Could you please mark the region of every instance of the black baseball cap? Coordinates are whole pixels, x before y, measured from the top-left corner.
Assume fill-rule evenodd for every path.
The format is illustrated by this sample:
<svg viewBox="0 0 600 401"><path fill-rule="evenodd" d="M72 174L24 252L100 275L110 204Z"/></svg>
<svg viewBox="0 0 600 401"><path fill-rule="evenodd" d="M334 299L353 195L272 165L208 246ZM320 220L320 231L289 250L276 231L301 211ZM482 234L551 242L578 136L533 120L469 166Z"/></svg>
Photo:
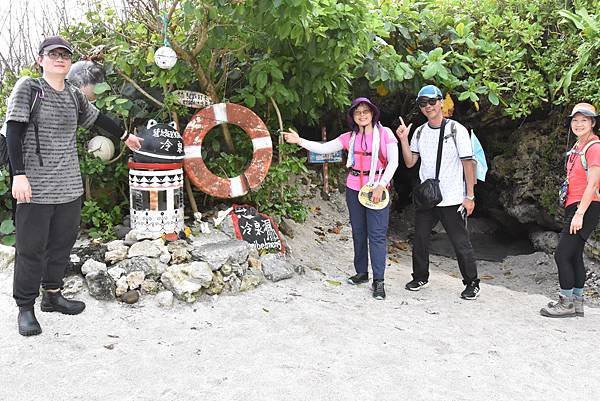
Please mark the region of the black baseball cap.
<svg viewBox="0 0 600 401"><path fill-rule="evenodd" d="M59 48L63 48L72 54L73 50L72 45L63 38L59 36L53 36L45 39L39 44L38 54L41 55L44 51L48 51Z"/></svg>

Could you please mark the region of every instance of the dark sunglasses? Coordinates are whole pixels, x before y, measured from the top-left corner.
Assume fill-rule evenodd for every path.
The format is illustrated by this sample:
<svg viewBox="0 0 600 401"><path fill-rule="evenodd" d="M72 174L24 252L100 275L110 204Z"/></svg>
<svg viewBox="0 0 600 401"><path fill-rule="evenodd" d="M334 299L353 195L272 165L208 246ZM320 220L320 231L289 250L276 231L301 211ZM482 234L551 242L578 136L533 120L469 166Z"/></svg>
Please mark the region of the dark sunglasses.
<svg viewBox="0 0 600 401"><path fill-rule="evenodd" d="M433 106L438 102L439 98L429 98L425 99L418 99L417 101L417 105L422 108L427 106L427 104Z"/></svg>

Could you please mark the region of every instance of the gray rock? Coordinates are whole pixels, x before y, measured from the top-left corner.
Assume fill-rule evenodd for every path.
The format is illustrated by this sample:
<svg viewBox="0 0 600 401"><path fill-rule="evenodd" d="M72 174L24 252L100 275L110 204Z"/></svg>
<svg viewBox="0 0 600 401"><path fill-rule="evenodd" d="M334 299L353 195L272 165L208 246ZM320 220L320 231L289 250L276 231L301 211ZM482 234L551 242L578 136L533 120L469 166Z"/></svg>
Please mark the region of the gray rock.
<svg viewBox="0 0 600 401"><path fill-rule="evenodd" d="M123 240L114 240L109 242L108 242L105 244L106 248L107 251L111 251L122 248L124 246L126 246Z"/></svg>
<svg viewBox="0 0 600 401"><path fill-rule="evenodd" d="M193 238L192 248L198 248L204 245L218 243L218 242L227 241L233 238L222 232L218 231L214 231L210 234L199 234Z"/></svg>
<svg viewBox="0 0 600 401"><path fill-rule="evenodd" d="M168 264L171 260L172 259L171 254L167 251L166 251L162 253L161 254L159 258L159 259L161 263Z"/></svg>
<svg viewBox="0 0 600 401"><path fill-rule="evenodd" d="M142 271L133 271L127 275L126 281L130 290L137 289L141 288L141 286L144 281L145 277L145 273Z"/></svg>
<svg viewBox="0 0 600 401"><path fill-rule="evenodd" d="M232 275L231 277L230 275L230 279L226 284L226 289L230 292L234 294L240 292L242 282L239 278L234 275Z"/></svg>
<svg viewBox="0 0 600 401"><path fill-rule="evenodd" d="M91 259L98 261L102 261L106 252L106 246L97 242L85 241L78 241L72 251L72 253L78 257L71 257L66 269L66 275L77 274L81 273L82 264Z"/></svg>
<svg viewBox="0 0 600 401"><path fill-rule="evenodd" d="M115 266L124 269L126 274L135 271L143 271L146 277L155 278L159 278L168 266L161 262L157 259L140 256L128 259L127 259L116 264Z"/></svg>
<svg viewBox="0 0 600 401"><path fill-rule="evenodd" d="M228 264L224 264L221 268L220 270L222 275L225 276L229 276L233 271L232 266Z"/></svg>
<svg viewBox="0 0 600 401"><path fill-rule="evenodd" d="M208 288L212 282L213 276L211 268L209 264L205 262L193 262L189 264L177 265L168 266L165 272L161 275L161 281L166 289L170 290L179 299L188 302L194 302L201 294L203 288Z"/></svg>
<svg viewBox="0 0 600 401"><path fill-rule="evenodd" d="M262 263L259 257L250 256L248 259L248 265L252 268L262 269Z"/></svg>
<svg viewBox="0 0 600 401"><path fill-rule="evenodd" d="M133 304L139 301L139 292L136 290L130 290L123 294L120 298L121 301L128 304Z"/></svg>
<svg viewBox="0 0 600 401"><path fill-rule="evenodd" d="M127 281L127 276L121 276L116 282L115 294L118 298L119 297L126 293L129 289Z"/></svg>
<svg viewBox="0 0 600 401"><path fill-rule="evenodd" d="M144 233L136 231L137 230L130 230L126 235L124 239L125 243L130 244L132 244L139 241L148 240L153 240L161 238L162 235L159 233L150 233L144 232Z"/></svg>
<svg viewBox="0 0 600 401"><path fill-rule="evenodd" d="M291 278L294 273L294 269L292 265L283 258L278 256L274 254L267 254L261 258L262 266L262 270L265 277L269 280L275 282L282 280Z"/></svg>
<svg viewBox="0 0 600 401"><path fill-rule="evenodd" d="M142 284L141 287L143 293L148 294L156 294L158 293L160 289L160 284L155 281L151 279L145 279Z"/></svg>
<svg viewBox="0 0 600 401"><path fill-rule="evenodd" d="M248 269L249 266L248 262L246 262L239 265L235 264L231 264L233 272L240 276L240 277L245 274Z"/></svg>
<svg viewBox="0 0 600 401"><path fill-rule="evenodd" d="M529 238L535 250L544 252L550 254L554 253L559 241L559 234L555 232L551 231L537 231L530 233Z"/></svg>
<svg viewBox="0 0 600 401"><path fill-rule="evenodd" d="M123 268L119 267L112 267L107 270L113 279L115 281L119 280L120 277L126 274L126 272Z"/></svg>
<svg viewBox="0 0 600 401"><path fill-rule="evenodd" d="M8 246L0 244L0 271L8 269L14 264L15 254L15 248L11 246Z"/></svg>
<svg viewBox="0 0 600 401"><path fill-rule="evenodd" d="M79 275L73 275L65 278L62 291L63 295L68 296L76 294L80 292L84 288L85 282L83 277Z"/></svg>
<svg viewBox="0 0 600 401"><path fill-rule="evenodd" d="M292 225L288 223L287 219L282 219L278 226L279 231L288 237L290 238L294 238L294 231Z"/></svg>
<svg viewBox="0 0 600 401"><path fill-rule="evenodd" d="M163 252L164 245L161 246L156 240L151 241L149 240L144 240L144 241L133 243L129 249L128 254L128 258L132 258L138 256L142 256L154 258L158 258Z"/></svg>
<svg viewBox="0 0 600 401"><path fill-rule="evenodd" d="M227 240L222 242L208 244L197 247L195 243L192 252L193 257L198 260L208 262L213 270L215 271L228 262L240 265L246 262L251 248L251 245L244 241L236 240Z"/></svg>
<svg viewBox="0 0 600 401"><path fill-rule="evenodd" d="M113 264L117 262L121 261L127 258L128 256L129 247L126 246L123 241L115 240L117 241L112 241L106 244L107 248L107 251L104 256L105 261Z"/></svg>
<svg viewBox="0 0 600 401"><path fill-rule="evenodd" d="M225 287L225 283L222 274L218 271L217 271L213 273L213 279L210 286L206 289L206 293L210 295L216 295L222 293Z"/></svg>
<svg viewBox="0 0 600 401"><path fill-rule="evenodd" d="M156 303L161 307L167 308L171 308L173 305L174 301L174 297L172 292L168 291L162 291L156 295Z"/></svg>
<svg viewBox="0 0 600 401"><path fill-rule="evenodd" d="M264 281L264 276L261 270L259 269L250 268L242 278L240 289L242 292L256 287L261 284L262 281Z"/></svg>
<svg viewBox="0 0 600 401"><path fill-rule="evenodd" d="M81 269L81 273L86 276L90 273L95 272L102 271L106 272L107 271L107 267L105 263L99 262L93 259L89 259L82 265Z"/></svg>
<svg viewBox="0 0 600 401"><path fill-rule="evenodd" d="M91 296L97 299L102 300L111 300L115 299L115 284L110 275L104 270L97 271L91 272L86 275L86 281Z"/></svg>
<svg viewBox="0 0 600 401"><path fill-rule="evenodd" d="M175 241L168 244L167 245L168 250L171 255L171 264L180 264L188 262L192 260L192 256L189 251L191 248L184 240L178 240L180 241Z"/></svg>
<svg viewBox="0 0 600 401"><path fill-rule="evenodd" d="M119 224L113 227L113 231L118 239L124 239L131 230L132 230L131 227L121 224Z"/></svg>

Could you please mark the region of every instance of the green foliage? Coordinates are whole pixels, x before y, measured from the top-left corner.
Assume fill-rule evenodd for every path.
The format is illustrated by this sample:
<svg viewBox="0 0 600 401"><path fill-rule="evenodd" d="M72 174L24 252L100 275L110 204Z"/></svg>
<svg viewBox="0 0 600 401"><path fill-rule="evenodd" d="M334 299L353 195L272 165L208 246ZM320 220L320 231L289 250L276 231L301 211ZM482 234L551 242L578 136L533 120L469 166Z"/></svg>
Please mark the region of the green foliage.
<svg viewBox="0 0 600 401"><path fill-rule="evenodd" d="M424 1L397 0L380 2L379 14L388 33L384 43L368 54L365 63L358 69L374 86L383 85L388 93L401 92L413 96L419 87L426 83L435 83L459 100L473 103L476 110L483 105L485 111L492 107L500 107L500 111L511 118L525 117L549 102L563 104L579 99L600 100L600 72L596 63L590 62L598 57L600 24L596 15L587 12L585 8L598 8L598 1L575 1L576 12L560 10L569 3L559 0L535 0L524 2L517 0L498 1L494 0ZM570 86L574 76L583 77L583 82L575 88ZM391 45L395 51L389 51Z"/></svg>
<svg viewBox="0 0 600 401"><path fill-rule="evenodd" d="M354 84L365 80L382 95L412 98L422 84L434 83L453 95L455 100L473 105L472 111L502 113L511 118L523 118L551 105L564 105L580 99L600 104L600 66L597 62L600 46L600 8L598 0L529 0L424 0L416 2L409 0L181 0L168 21L168 39L180 58L173 69L163 70L154 64L154 53L164 42L161 16L143 8L131 8L126 19L111 9L99 6L87 14L85 20L68 28L65 34L84 54L103 45L107 83L96 87L97 107L121 120L130 132L150 119L166 121L177 119L184 125L195 111L175 104L171 92L178 89L196 90L206 93L216 101L232 101L245 104L273 125L274 114L270 108L270 97L282 108L286 126L302 119L303 125L315 124L330 112L342 110L349 102ZM109 226L118 220L121 211L113 206L127 202L127 169L124 159L109 166L85 152L85 142L92 134L80 132L78 142L82 173L92 184L94 202L85 207L86 222L95 228L95 234L109 233ZM304 162L284 146L282 164L274 163L262 187L247 196L247 201L257 204L270 213L302 220L306 213L296 186L292 184L291 175L306 172ZM212 171L223 176L239 175L245 168L251 148L249 141L234 137L235 152L228 150L219 134L205 137L202 154ZM0 93L0 115L7 95L16 77L5 77ZM546 183L549 193L552 183Z"/></svg>
<svg viewBox="0 0 600 401"><path fill-rule="evenodd" d="M92 238L101 238L105 240L116 239L113 229L114 225L119 224L121 217L121 208L119 205L110 207L103 205L103 207L97 202L93 200L89 200L84 202L81 214L82 222L90 228L89 233Z"/></svg>
<svg viewBox="0 0 600 401"><path fill-rule="evenodd" d="M260 190L251 192L243 198L245 202L260 206L261 212L275 216L288 217L298 222L304 222L308 215L308 208L302 203L302 198L294 178L299 175L308 171L305 165L306 161L306 157L298 157L293 154L298 150L296 145L284 144L279 149L282 156L282 162L271 166L267 176L261 185Z"/></svg>

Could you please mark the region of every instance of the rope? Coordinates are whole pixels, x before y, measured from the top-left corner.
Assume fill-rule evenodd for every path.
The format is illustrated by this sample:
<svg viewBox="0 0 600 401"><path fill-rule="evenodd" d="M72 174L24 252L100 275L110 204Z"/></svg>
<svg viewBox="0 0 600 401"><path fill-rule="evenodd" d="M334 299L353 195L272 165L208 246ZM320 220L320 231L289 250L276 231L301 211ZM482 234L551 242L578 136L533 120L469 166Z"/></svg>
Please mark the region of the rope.
<svg viewBox="0 0 600 401"><path fill-rule="evenodd" d="M164 46L169 47L170 47L170 43L168 39L168 19L167 14L163 14L162 17L163 27L163 31L164 43L163 41Z"/></svg>

